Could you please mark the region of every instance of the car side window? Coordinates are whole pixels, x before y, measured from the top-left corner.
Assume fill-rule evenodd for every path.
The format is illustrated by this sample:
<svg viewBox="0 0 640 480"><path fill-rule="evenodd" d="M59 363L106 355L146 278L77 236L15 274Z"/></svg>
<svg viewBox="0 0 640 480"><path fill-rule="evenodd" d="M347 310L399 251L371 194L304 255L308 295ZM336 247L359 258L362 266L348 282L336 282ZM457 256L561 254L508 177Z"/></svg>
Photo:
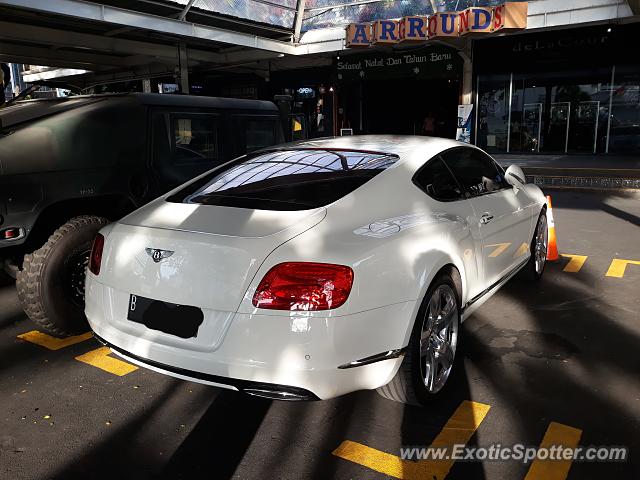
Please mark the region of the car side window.
<svg viewBox="0 0 640 480"><path fill-rule="evenodd" d="M464 198L461 188L443 161L440 157L435 157L417 172L413 180L415 184L431 197L439 201L452 201Z"/></svg>
<svg viewBox="0 0 640 480"><path fill-rule="evenodd" d="M218 136L219 124L218 117L213 115L203 115L199 114L189 115L174 114L170 116L172 139L172 145L171 160L175 165L195 163L212 163L219 161L218 146Z"/></svg>
<svg viewBox="0 0 640 480"><path fill-rule="evenodd" d="M469 196L479 196L495 192L510 187L506 181L504 176L504 172L498 166L491 157L478 150L470 148L457 148L443 153L442 157L447 166L451 169L455 177Z"/></svg>
<svg viewBox="0 0 640 480"><path fill-rule="evenodd" d="M232 115L232 123L234 131L239 133L234 137L236 144L236 151L239 153L249 153L259 149L277 144L283 142L278 137L278 126L279 118L275 116L241 115Z"/></svg>
<svg viewBox="0 0 640 480"><path fill-rule="evenodd" d="M152 146L152 173L157 178L160 191L165 192L224 162L225 146L222 142L221 127L221 116L213 113L195 113L156 111L152 114L151 128Z"/></svg>

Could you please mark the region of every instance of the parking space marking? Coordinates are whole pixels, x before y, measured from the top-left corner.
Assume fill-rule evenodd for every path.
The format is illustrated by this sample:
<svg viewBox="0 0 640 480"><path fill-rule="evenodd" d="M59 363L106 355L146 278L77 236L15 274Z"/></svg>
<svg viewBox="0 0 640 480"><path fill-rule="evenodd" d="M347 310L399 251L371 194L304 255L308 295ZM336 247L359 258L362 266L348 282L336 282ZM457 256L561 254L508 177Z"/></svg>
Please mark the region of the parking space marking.
<svg viewBox="0 0 640 480"><path fill-rule="evenodd" d="M523 256L527 254L530 250L530 246L526 243L522 243L516 252L514 253L513 258L518 258Z"/></svg>
<svg viewBox="0 0 640 480"><path fill-rule="evenodd" d="M640 261L620 259L615 258L617 259L613 259L608 270L606 274L607 277L611 277L620 278L624 277L626 268L628 264L636 265L640 265Z"/></svg>
<svg viewBox="0 0 640 480"><path fill-rule="evenodd" d="M495 248L489 256L490 258L494 258L499 256L513 243L500 243L496 244L486 245L486 248L491 248L495 247Z"/></svg>
<svg viewBox="0 0 640 480"><path fill-rule="evenodd" d="M54 351L85 341L92 338L92 332L88 332L80 335L64 338L57 338L36 330L35 330L19 335L16 337L29 342Z"/></svg>
<svg viewBox="0 0 640 480"><path fill-rule="evenodd" d="M572 460L542 460L536 459L532 463L524 480L565 480L572 464ZM567 448L576 448L582 434L582 430L551 421L539 447L550 448L557 445L561 445Z"/></svg>
<svg viewBox="0 0 640 480"><path fill-rule="evenodd" d="M564 253L560 256L565 257L570 259L569 263L565 266L563 270L564 272L575 273L579 272L584 265L589 256L576 255L574 254L564 254Z"/></svg>
<svg viewBox="0 0 640 480"><path fill-rule="evenodd" d="M427 460L415 461L403 460L399 457L367 446L359 443L346 440L332 454L336 456L361 465L378 472L403 480L432 479L444 480L454 463L454 460ZM469 401L463 401L431 444L431 447L449 447L455 444L466 444L473 435L488 413L490 406L485 404Z"/></svg>
<svg viewBox="0 0 640 480"><path fill-rule="evenodd" d="M108 356L111 352L110 347L101 347L99 348L78 356L74 358L79 361L93 366L118 376L124 376L138 369L138 367L121 360Z"/></svg>

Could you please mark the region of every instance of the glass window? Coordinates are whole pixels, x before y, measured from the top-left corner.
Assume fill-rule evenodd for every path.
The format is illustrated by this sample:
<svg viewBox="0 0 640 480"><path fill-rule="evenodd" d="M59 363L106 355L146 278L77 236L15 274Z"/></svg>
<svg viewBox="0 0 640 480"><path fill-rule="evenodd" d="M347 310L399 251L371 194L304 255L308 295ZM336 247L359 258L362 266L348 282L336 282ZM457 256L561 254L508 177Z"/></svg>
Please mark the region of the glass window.
<svg viewBox="0 0 640 480"><path fill-rule="evenodd" d="M637 153L640 149L640 76L637 72L627 71L620 69L616 72L615 85L612 86L612 108L610 132L609 151L612 153Z"/></svg>
<svg viewBox="0 0 640 480"><path fill-rule="evenodd" d="M470 196L477 196L491 193L506 188L510 188L510 185L506 182L502 168L497 165L493 159L482 152L478 150L469 148L461 148L448 151L442 154L442 158L453 173L456 179Z"/></svg>
<svg viewBox="0 0 640 480"><path fill-rule="evenodd" d="M273 151L244 158L191 185L171 198L170 201L270 210L302 210L315 208L329 204L352 192L395 163L398 157L390 154L347 151L298 149Z"/></svg>
<svg viewBox="0 0 640 480"><path fill-rule="evenodd" d="M248 153L283 142L279 117L272 116L232 115L232 127L234 134L231 139L234 143L236 151L238 155Z"/></svg>
<svg viewBox="0 0 640 480"><path fill-rule="evenodd" d="M275 26L293 29L296 9L296 0L263 1L259 0L197 0L192 5L191 13L195 13L199 11L210 12ZM171 2L183 5L189 4L189 0L168 0Z"/></svg>
<svg viewBox="0 0 640 480"><path fill-rule="evenodd" d="M510 76L506 74L504 75L484 75L479 78L477 140L476 144L482 148L489 152L507 152L507 137L509 114L509 90Z"/></svg>
<svg viewBox="0 0 640 480"><path fill-rule="evenodd" d="M451 173L440 157L436 157L430 161L422 168L418 171L413 180L415 184L433 198L440 201L449 201L463 198L462 192L460 187Z"/></svg>
<svg viewBox="0 0 640 480"><path fill-rule="evenodd" d="M207 163L218 161L218 121L216 117L207 115L172 116L171 117L173 136L172 162L176 164Z"/></svg>
<svg viewBox="0 0 640 480"><path fill-rule="evenodd" d="M277 130L277 118L270 118L248 117L244 126L245 136L244 134L246 151L248 153L265 147L272 146L278 143L276 134Z"/></svg>
<svg viewBox="0 0 640 480"><path fill-rule="evenodd" d="M546 90L544 86L538 85L534 82L525 80L514 79L511 116L510 147L510 152L540 152L543 127L543 118L545 113L549 108L546 104Z"/></svg>

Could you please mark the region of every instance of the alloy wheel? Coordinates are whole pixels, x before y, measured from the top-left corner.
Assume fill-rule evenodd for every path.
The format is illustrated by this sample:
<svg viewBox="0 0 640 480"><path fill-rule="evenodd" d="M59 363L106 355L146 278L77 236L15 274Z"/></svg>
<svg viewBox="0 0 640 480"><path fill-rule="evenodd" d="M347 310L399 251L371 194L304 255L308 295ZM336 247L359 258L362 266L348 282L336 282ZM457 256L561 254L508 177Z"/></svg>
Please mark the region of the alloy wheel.
<svg viewBox="0 0 640 480"><path fill-rule="evenodd" d="M548 239L548 233L546 217L545 215L541 215L539 219L536 231L536 236L534 249L535 271L539 276L542 272L546 263Z"/></svg>
<svg viewBox="0 0 640 480"><path fill-rule="evenodd" d="M420 341L420 364L422 380L428 392L434 394L441 390L450 375L454 361L458 338L458 309L456 296L451 286L444 284L437 287L431 295L422 325Z"/></svg>

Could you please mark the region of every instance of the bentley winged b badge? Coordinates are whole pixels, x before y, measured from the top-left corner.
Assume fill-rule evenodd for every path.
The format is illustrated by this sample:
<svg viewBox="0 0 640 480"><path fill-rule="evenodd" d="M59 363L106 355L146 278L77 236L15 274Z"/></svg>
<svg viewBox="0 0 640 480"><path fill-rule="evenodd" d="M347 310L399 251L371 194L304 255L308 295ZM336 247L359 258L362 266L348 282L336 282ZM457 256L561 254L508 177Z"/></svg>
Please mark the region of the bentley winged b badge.
<svg viewBox="0 0 640 480"><path fill-rule="evenodd" d="M174 254L174 251L164 250L161 249L145 248L146 253L152 258L156 264L164 259L168 258Z"/></svg>

